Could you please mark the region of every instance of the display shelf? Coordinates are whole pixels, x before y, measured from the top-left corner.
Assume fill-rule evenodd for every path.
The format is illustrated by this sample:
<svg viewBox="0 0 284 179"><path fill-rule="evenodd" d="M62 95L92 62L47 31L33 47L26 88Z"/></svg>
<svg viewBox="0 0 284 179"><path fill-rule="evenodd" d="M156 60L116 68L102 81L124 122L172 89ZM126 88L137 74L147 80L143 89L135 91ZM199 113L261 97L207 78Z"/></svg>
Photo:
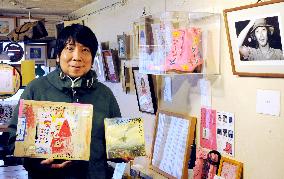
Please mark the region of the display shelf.
<svg viewBox="0 0 284 179"><path fill-rule="evenodd" d="M220 74L220 26L221 18L220 14L204 12L198 12L172 11L152 15L141 18L136 22L138 32L139 62L139 69L141 73L161 75L174 74L195 74L218 75Z"/></svg>

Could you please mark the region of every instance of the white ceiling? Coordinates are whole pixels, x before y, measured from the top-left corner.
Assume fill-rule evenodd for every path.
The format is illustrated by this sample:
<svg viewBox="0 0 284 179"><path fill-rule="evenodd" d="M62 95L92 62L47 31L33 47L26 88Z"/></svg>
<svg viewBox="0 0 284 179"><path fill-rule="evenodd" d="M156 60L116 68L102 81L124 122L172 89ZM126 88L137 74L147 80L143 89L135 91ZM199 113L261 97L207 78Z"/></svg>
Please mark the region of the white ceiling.
<svg viewBox="0 0 284 179"><path fill-rule="evenodd" d="M2 15L14 13L22 14L23 13L40 14L55 15L66 15L90 3L95 1L97 0L0 0L0 15Z"/></svg>

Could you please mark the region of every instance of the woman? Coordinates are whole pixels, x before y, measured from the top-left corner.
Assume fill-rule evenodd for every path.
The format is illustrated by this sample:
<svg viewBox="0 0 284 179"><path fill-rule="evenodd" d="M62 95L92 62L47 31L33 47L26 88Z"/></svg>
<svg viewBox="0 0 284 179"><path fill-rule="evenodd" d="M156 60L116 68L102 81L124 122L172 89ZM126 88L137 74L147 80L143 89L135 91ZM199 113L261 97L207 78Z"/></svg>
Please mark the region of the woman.
<svg viewBox="0 0 284 179"><path fill-rule="evenodd" d="M92 104L94 108L91 139L90 154L90 161L55 161L52 159L34 159L28 158L24 160L24 166L28 172L29 178L78 178L82 179L87 178L111 178L107 176L107 165L105 145L104 122L104 118L121 117L119 106L113 94L109 88L97 81L95 72L90 70L98 47L98 43L95 35L88 27L78 24L74 24L64 28L57 39L56 47L58 68L47 75L34 80L27 86L20 99L43 101L78 103ZM15 136L17 121L18 107L14 112L14 116L10 127L11 139L15 140Z"/></svg>
<svg viewBox="0 0 284 179"><path fill-rule="evenodd" d="M238 37L239 53L240 51L241 58L242 56L244 60L254 61L263 60L283 60L283 54L281 50L279 49L275 49L271 47L269 42L274 32L274 27L266 22L266 19L263 18L255 20L251 20L248 24L240 33ZM244 40L249 32L253 40L256 40L257 43L256 48L245 46L243 44ZM250 32L248 31L252 28Z"/></svg>

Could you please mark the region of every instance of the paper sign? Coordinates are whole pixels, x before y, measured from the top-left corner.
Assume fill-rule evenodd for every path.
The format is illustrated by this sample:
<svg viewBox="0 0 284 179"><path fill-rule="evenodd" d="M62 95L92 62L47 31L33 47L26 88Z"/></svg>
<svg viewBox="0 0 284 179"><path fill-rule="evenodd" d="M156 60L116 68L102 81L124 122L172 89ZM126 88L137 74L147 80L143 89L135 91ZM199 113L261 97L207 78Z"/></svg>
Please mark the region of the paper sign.
<svg viewBox="0 0 284 179"><path fill-rule="evenodd" d="M229 155L233 157L234 155L234 144L235 138L234 121L235 121L233 113L217 111L216 121L217 121L216 129L217 135L217 149L220 153L224 154L224 153Z"/></svg>
<svg viewBox="0 0 284 179"><path fill-rule="evenodd" d="M172 89L171 89L172 87L171 82L171 78L169 77L165 77L164 81L165 79L164 94L164 101L167 102L165 101L171 102L172 100Z"/></svg>
<svg viewBox="0 0 284 179"><path fill-rule="evenodd" d="M275 116L279 116L280 114L280 91L274 90L262 90L258 89L257 91L256 100L256 112L258 113L271 115Z"/></svg>
<svg viewBox="0 0 284 179"><path fill-rule="evenodd" d="M126 163L117 163L115 167L115 168L112 179L122 179L122 177L124 173L124 171L126 167Z"/></svg>
<svg viewBox="0 0 284 179"><path fill-rule="evenodd" d="M211 107L211 85L210 81L209 81L205 79L201 79L200 81L200 85L201 101L201 106L207 107Z"/></svg>

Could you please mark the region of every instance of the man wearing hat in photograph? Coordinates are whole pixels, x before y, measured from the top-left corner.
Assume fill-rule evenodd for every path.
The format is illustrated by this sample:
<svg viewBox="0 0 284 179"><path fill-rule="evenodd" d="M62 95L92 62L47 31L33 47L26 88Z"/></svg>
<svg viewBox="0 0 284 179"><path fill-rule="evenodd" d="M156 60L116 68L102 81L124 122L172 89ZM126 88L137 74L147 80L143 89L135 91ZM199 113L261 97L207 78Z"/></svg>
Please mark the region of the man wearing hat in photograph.
<svg viewBox="0 0 284 179"><path fill-rule="evenodd" d="M273 25L269 24L265 18L259 18L261 19L250 20L250 21L246 27L241 31L238 37L239 52L240 52L241 57L245 60L251 61L268 60L284 60L283 53L281 49L272 48L270 45L270 41L275 30ZM254 40L256 44L255 48L244 45L243 44L244 40L248 35L248 40L250 43L253 39Z"/></svg>

